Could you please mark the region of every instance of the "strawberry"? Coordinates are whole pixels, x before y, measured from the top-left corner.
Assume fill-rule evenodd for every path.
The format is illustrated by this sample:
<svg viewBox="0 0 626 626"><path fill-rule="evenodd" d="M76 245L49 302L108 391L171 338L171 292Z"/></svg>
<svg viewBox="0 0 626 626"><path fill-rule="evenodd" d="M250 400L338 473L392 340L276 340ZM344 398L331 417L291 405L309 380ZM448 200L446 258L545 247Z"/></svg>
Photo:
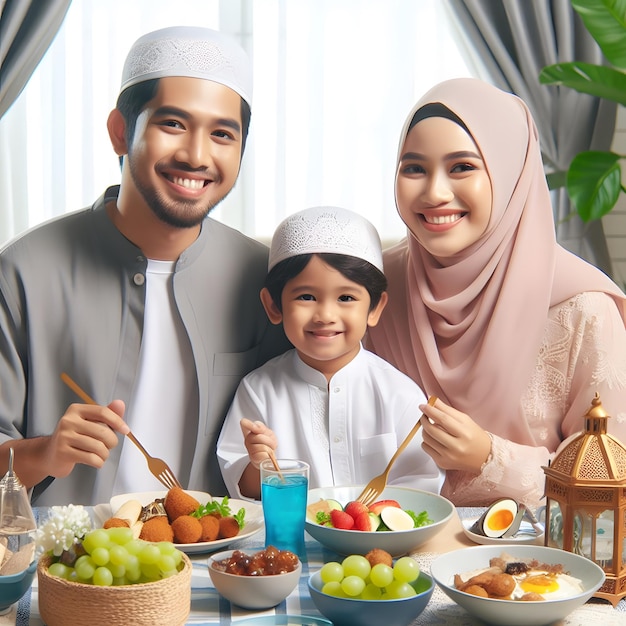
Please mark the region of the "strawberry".
<svg viewBox="0 0 626 626"><path fill-rule="evenodd" d="M344 507L344 511L356 520L359 514L364 513L368 513L369 511L368 507L364 504L360 502L356 501L351 501Z"/></svg>
<svg viewBox="0 0 626 626"><path fill-rule="evenodd" d="M397 501L389 499L381 500L376 502L369 506L369 511L378 515L380 515L380 513L383 508L391 506L392 507L401 508L399 503Z"/></svg>
<svg viewBox="0 0 626 626"><path fill-rule="evenodd" d="M340 529L347 530L351 530L354 526L354 520L349 514L342 510L331 510L330 514L332 523L335 528Z"/></svg>
<svg viewBox="0 0 626 626"><path fill-rule="evenodd" d="M370 516L368 512L362 512L357 515L354 521L354 530L364 531L368 532L372 531L372 525Z"/></svg>

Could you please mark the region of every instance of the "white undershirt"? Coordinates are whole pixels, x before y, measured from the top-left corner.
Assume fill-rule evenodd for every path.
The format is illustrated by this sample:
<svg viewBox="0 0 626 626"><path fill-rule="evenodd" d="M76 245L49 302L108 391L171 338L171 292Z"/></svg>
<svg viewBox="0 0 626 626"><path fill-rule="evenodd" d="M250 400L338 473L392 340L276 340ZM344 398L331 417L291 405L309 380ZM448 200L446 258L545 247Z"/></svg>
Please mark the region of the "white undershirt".
<svg viewBox="0 0 626 626"><path fill-rule="evenodd" d="M143 336L134 396L127 409L125 419L136 436L150 455L164 459L183 484L187 484L196 439L198 404L193 357L189 340L175 303L173 289L174 262L149 260L146 275L146 295ZM163 489L162 485L151 475L141 451L129 440L124 438L113 494Z"/></svg>

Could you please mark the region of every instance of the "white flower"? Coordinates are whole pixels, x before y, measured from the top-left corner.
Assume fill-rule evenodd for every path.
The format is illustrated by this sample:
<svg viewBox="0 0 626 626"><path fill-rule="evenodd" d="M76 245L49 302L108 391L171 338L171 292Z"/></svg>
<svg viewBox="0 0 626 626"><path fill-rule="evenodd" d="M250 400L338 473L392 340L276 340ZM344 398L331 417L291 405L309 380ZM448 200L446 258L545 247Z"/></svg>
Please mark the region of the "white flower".
<svg viewBox="0 0 626 626"><path fill-rule="evenodd" d="M66 506L55 506L51 507L50 515L43 525L39 526L35 535L37 547L47 553L51 553L55 556L60 556L64 550L69 550L77 540L83 538L93 527L88 513L83 506L70 504Z"/></svg>

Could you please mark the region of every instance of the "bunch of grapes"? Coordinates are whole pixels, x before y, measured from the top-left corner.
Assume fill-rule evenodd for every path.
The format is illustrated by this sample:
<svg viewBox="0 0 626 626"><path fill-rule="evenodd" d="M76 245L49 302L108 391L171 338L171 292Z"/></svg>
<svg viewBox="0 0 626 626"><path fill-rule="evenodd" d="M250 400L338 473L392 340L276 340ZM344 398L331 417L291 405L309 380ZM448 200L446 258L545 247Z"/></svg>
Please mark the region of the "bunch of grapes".
<svg viewBox="0 0 626 626"><path fill-rule="evenodd" d="M51 564L48 569L50 574L70 581L101 586L115 586L151 582L177 574L181 566L183 555L171 542L153 543L134 538L132 529L124 527L92 530L86 534L82 542L83 553L71 564L60 561Z"/></svg>
<svg viewBox="0 0 626 626"><path fill-rule="evenodd" d="M377 563L372 567L368 559L360 555L349 555L341 562L328 562L321 568L320 573L323 584L322 592L332 596L347 598L369 600L379 600L407 598L414 596L417 592L411 583L417 580L420 572L418 563L409 556L399 558L392 567L383 563Z"/></svg>

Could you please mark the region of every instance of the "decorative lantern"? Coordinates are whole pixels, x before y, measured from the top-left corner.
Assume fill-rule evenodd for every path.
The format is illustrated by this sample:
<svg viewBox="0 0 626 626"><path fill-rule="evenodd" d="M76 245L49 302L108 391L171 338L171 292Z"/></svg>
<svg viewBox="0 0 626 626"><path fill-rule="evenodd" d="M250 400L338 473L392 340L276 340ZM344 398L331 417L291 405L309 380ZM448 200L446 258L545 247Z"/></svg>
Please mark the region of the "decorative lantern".
<svg viewBox="0 0 626 626"><path fill-rule="evenodd" d="M573 439L554 459L549 466L543 468L546 475L546 529L544 541L546 545L582 555L597 563L605 571L606 581L594 596L608 600L615 606L626 594L626 447L617 439L607 433L607 420L609 416L603 408L597 393L588 412L584 417L585 425L584 431Z"/></svg>

